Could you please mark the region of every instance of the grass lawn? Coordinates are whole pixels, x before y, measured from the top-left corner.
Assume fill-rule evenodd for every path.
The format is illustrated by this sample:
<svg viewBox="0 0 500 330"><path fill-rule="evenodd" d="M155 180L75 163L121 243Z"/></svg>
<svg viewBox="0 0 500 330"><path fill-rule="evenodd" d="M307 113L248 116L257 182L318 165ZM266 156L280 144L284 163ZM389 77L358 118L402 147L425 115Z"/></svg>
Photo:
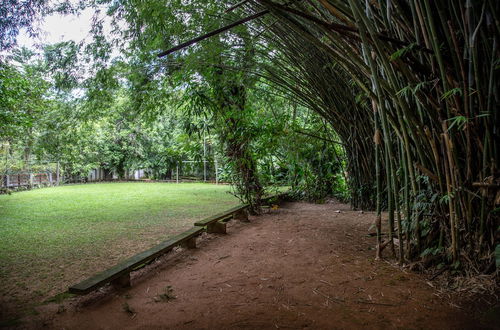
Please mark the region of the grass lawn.
<svg viewBox="0 0 500 330"><path fill-rule="evenodd" d="M64 186L27 191L0 196L0 306L26 305L26 303L36 303L65 290L70 285L150 247L172 235L192 227L194 221L225 210L240 202L228 192L229 186L198 183L171 184L165 183L104 183L95 184Z"/></svg>

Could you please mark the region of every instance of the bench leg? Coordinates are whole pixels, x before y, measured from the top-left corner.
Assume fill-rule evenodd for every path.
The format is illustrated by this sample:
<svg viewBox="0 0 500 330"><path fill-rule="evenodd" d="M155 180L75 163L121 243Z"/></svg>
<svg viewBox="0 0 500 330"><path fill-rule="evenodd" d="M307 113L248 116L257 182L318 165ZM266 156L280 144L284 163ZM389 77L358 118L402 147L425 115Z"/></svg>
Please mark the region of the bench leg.
<svg viewBox="0 0 500 330"><path fill-rule="evenodd" d="M239 212L234 214L234 219L237 219L244 222L250 221L248 219L248 213L246 209L240 211Z"/></svg>
<svg viewBox="0 0 500 330"><path fill-rule="evenodd" d="M213 233L226 234L226 223L220 222L217 221L207 226L207 233Z"/></svg>
<svg viewBox="0 0 500 330"><path fill-rule="evenodd" d="M182 244L183 247L189 249L195 249L196 247L196 237L193 237L189 239Z"/></svg>
<svg viewBox="0 0 500 330"><path fill-rule="evenodd" d="M130 279L130 273L127 273L111 281L111 284L116 287L119 288L129 287L131 286Z"/></svg>

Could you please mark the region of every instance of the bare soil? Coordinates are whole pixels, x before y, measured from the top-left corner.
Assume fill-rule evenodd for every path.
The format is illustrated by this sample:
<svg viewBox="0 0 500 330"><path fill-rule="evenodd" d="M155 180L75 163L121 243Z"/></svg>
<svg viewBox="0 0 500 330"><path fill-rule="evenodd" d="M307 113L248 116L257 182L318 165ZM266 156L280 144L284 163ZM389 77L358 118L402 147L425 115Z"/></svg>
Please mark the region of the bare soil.
<svg viewBox="0 0 500 330"><path fill-rule="evenodd" d="M366 328L375 329L399 328L404 329L460 329L487 328L474 318L469 307L438 297L426 278L421 275L405 271L388 261L374 261L374 238L367 235L374 218L373 213L352 211L344 204L330 203L319 205L304 203L289 203L262 216L252 217L248 223L238 222L228 223L228 235L204 235L198 242L198 248L194 250L181 250L164 256L151 265L132 274L132 287L123 289L106 288L83 297L71 298L60 304L49 304L38 308L38 315L25 318L19 326L23 328L83 329L273 329L279 328L348 329Z"/></svg>

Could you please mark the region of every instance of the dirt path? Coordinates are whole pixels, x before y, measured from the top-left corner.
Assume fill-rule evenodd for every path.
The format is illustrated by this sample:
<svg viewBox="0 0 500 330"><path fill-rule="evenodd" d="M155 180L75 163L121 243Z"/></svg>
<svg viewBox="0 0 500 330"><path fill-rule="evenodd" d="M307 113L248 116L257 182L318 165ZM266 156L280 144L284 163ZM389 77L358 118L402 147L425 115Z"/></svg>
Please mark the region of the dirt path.
<svg viewBox="0 0 500 330"><path fill-rule="evenodd" d="M403 272L384 261L374 262L374 238L367 237L367 230L373 220L373 214L350 211L348 205L338 204L315 205L304 203L290 203L266 215L252 218L250 223L230 223L227 236L206 235L199 243L199 249L170 254L133 277L132 288L116 291L112 289L82 298L73 299L60 306L54 304L40 308L40 315L22 323L24 327L44 327L60 329L157 329L298 328L329 329L336 328L410 329L433 328L451 329L477 328L478 324L462 310L437 297L424 278L418 275ZM168 296L177 297L169 301Z"/></svg>

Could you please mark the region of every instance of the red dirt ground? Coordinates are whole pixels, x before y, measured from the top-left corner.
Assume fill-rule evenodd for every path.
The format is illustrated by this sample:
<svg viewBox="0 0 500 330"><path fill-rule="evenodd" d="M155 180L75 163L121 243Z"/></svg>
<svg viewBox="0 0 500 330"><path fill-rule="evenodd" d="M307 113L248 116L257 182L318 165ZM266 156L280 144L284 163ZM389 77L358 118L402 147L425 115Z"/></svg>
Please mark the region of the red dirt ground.
<svg viewBox="0 0 500 330"><path fill-rule="evenodd" d="M181 250L165 256L146 268L132 275L132 288L116 290L109 287L85 297L71 298L61 305L54 304L39 307L39 315L24 320L20 327L31 328L78 329L253 329L257 328L270 329L280 328L345 329L367 328L374 329L398 328L403 329L456 329L477 328L481 325L468 312L467 306L455 307L448 301L438 297L423 276L403 271L386 261L374 261L374 238L366 236L374 217L373 213L352 212L347 205L333 203L318 205L303 203L288 203L266 215L251 218L249 223L233 222L228 225L228 235L205 235L200 239L196 250Z"/></svg>

